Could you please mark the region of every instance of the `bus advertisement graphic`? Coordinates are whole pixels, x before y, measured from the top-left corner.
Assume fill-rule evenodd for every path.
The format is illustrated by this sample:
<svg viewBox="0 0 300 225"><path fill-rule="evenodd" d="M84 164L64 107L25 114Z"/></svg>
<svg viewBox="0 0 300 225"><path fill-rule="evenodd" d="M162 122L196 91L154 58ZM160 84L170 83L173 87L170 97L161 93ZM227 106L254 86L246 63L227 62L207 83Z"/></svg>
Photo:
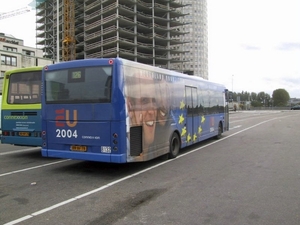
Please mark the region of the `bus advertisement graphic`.
<svg viewBox="0 0 300 225"><path fill-rule="evenodd" d="M223 85L210 82L195 76L188 76L177 72L151 66L119 58L113 59L104 59L77 60L49 66L43 70L44 94L42 101L43 140L42 155L49 157L56 157L120 163L146 161L167 153L171 159L178 155L179 149L212 137L220 137L221 133L227 130L228 125L225 120L228 116L225 96L226 90Z"/></svg>

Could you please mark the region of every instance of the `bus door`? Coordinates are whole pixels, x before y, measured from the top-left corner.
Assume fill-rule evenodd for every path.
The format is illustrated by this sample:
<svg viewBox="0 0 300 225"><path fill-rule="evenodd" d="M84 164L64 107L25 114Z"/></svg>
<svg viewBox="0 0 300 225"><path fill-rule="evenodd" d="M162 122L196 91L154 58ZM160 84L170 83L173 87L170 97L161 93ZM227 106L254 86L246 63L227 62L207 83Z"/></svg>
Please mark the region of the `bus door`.
<svg viewBox="0 0 300 225"><path fill-rule="evenodd" d="M186 119L186 141L187 145L191 144L196 142L198 137L197 134L198 126L199 122L199 118L197 110L198 107L197 102L198 104L197 97L197 88L193 87L190 87L186 86L185 89L185 103L187 112Z"/></svg>

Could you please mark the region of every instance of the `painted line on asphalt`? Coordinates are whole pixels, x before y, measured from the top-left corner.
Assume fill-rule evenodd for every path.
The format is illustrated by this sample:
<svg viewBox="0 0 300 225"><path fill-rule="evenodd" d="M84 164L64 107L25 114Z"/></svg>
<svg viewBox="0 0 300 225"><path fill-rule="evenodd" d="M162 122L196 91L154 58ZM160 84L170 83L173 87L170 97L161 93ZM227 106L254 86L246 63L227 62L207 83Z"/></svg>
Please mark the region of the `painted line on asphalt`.
<svg viewBox="0 0 300 225"><path fill-rule="evenodd" d="M37 166L27 168L19 170L9 172L1 174L0 173L0 177L1 177L14 174L26 171L35 169L44 167L56 164L62 163L68 161L72 160L70 159L65 159L67 160L63 160L55 162L50 163Z"/></svg>
<svg viewBox="0 0 300 225"><path fill-rule="evenodd" d="M236 129L241 127L243 125L236 125L238 126L230 127L229 130L231 130Z"/></svg>
<svg viewBox="0 0 300 225"><path fill-rule="evenodd" d="M207 147L219 142L223 141L231 137L259 126L268 122L279 119L288 117L290 116L285 116L283 117L279 117L267 120L254 125L250 127L246 128L228 136L222 138L211 143L205 145L194 150L192 150L183 154L178 156L177 158L168 160L148 168L130 175L109 183L96 189L90 191L74 197L67 200L51 206L35 212L25 216L12 221L5 224L3 225L14 225L29 219L47 212L65 205L72 202L88 196L103 190L107 188L115 185L121 182L137 176L151 170L178 159Z"/></svg>
<svg viewBox="0 0 300 225"><path fill-rule="evenodd" d="M5 155L7 155L19 153L32 151L39 150L42 148L40 147L36 147L32 148L25 149L10 151L8 152L0 153L0 156Z"/></svg>

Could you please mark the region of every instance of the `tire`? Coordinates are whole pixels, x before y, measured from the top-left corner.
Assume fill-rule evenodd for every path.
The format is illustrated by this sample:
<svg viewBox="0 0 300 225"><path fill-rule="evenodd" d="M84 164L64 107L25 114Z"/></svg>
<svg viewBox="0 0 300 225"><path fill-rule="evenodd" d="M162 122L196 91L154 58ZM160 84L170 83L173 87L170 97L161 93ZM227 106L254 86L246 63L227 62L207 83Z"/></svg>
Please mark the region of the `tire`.
<svg viewBox="0 0 300 225"><path fill-rule="evenodd" d="M170 141L169 150L168 158L171 159L176 158L178 156L180 148L180 140L178 134L174 132L171 137Z"/></svg>
<svg viewBox="0 0 300 225"><path fill-rule="evenodd" d="M215 139L220 139L222 136L222 124L220 121L218 128L218 133L215 137Z"/></svg>

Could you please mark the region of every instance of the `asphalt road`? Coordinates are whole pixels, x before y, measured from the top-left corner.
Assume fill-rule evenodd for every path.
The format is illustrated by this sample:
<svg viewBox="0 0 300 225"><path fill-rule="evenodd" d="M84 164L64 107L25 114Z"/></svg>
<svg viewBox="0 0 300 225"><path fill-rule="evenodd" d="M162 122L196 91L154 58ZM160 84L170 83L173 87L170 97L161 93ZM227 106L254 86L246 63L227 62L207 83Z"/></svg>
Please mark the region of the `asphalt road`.
<svg viewBox="0 0 300 225"><path fill-rule="evenodd" d="M210 140L182 150L180 156L174 160L167 160L163 157L148 162L120 165L60 159L42 158L39 148L29 148L0 144L0 224L61 225L132 225L136 224L175 225L187 224L192 225L249 225L296 225L300 223L300 111L247 111L230 113L230 131L226 132L220 140Z"/></svg>

